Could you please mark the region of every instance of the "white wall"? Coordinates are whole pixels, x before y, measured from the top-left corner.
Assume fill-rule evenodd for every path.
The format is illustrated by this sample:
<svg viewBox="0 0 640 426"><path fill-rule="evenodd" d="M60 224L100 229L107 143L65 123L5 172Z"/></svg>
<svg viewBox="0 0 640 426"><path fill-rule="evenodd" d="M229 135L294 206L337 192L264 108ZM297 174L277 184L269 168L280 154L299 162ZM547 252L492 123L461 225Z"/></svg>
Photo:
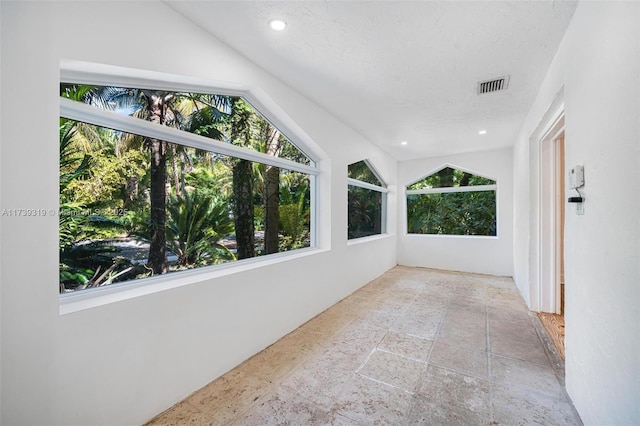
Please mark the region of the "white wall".
<svg viewBox="0 0 640 426"><path fill-rule="evenodd" d="M398 206L399 227L398 246L398 263L404 265L508 276L512 275L513 262L512 257L513 210L512 149L494 150L400 162L398 168L399 201ZM426 235L406 235L406 203L403 190L407 185L447 164L497 180L498 224L497 237L477 237Z"/></svg>
<svg viewBox="0 0 640 426"><path fill-rule="evenodd" d="M531 137L559 93L564 102L566 131L566 166L581 164L585 166L585 215L577 216L573 204L567 208L565 235L565 273L566 381L567 390L586 425L640 424L640 367L640 213L640 71L640 2L581 2L578 7L514 147L515 237L515 279L525 298L533 291L535 274L527 268L530 255L538 249L531 227L530 209L537 201L530 198L529 187L538 172L529 169Z"/></svg>
<svg viewBox="0 0 640 426"><path fill-rule="evenodd" d="M395 211L390 215L389 235L347 247L346 164L369 157L390 185L395 186L396 164L344 124L171 11L159 2L19 2L1 1L1 115L1 208L58 208L58 109L59 60L63 58L239 83L263 89L326 153L319 166L325 171L320 182L321 249L313 254L216 277L204 274L192 279L190 284L62 315L59 311L58 287L58 218L1 217L2 384L2 424L132 424L144 422L271 343L396 264Z"/></svg>

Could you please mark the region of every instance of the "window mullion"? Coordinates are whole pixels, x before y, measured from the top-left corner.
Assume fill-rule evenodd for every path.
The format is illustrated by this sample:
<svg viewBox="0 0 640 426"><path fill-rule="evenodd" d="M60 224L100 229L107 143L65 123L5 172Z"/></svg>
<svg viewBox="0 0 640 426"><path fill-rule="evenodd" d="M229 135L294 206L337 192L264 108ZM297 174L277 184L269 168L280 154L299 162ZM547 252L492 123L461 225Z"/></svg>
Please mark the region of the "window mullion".
<svg viewBox="0 0 640 426"><path fill-rule="evenodd" d="M247 150L240 147L173 128L159 125L143 120L109 111L98 109L83 103L60 97L60 115L66 118L121 131L183 145L193 148L200 149L247 160L262 163L289 170L314 175L319 174L318 168L258 152Z"/></svg>
<svg viewBox="0 0 640 426"><path fill-rule="evenodd" d="M471 192L482 191L496 190L498 185L479 185L477 186L455 187L437 188L433 188L413 190L406 190L406 195L432 194L441 193Z"/></svg>
<svg viewBox="0 0 640 426"><path fill-rule="evenodd" d="M389 191L388 189L380 186L375 185L365 182L357 180L352 178L348 178L348 185L356 186L359 187L376 191L384 193L388 193Z"/></svg>

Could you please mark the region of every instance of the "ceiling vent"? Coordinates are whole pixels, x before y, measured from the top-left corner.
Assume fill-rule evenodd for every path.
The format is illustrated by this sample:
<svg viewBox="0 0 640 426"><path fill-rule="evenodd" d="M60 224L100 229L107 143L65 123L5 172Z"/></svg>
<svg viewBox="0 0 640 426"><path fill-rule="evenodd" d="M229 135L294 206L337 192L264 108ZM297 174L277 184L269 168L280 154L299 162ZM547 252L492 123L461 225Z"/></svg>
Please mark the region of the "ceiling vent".
<svg viewBox="0 0 640 426"><path fill-rule="evenodd" d="M498 78L486 81L478 82L477 87L478 95L500 91L506 90L509 84L510 76L504 76Z"/></svg>

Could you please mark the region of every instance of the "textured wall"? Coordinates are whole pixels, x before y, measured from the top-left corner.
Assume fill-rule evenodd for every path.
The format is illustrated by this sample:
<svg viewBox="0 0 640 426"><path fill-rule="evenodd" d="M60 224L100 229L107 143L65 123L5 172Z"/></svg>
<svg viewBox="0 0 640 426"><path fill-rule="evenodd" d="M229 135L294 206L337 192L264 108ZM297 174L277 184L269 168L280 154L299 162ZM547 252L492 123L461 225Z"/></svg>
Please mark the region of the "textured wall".
<svg viewBox="0 0 640 426"><path fill-rule="evenodd" d="M566 163L569 168L577 164L585 166L585 215L577 216L573 206L567 209L565 235L565 269L566 377L567 389L585 424L637 424L640 420L637 397L640 393L640 346L640 263L640 193L637 189L640 182L640 153L638 139L640 132L640 5L636 2L581 2L514 147L515 207L515 279L525 298L537 292L528 263L529 256L538 250L530 223L530 208L537 200L528 199L531 180L538 178L535 170L529 171L530 138L559 92L564 102L566 130Z"/></svg>
<svg viewBox="0 0 640 426"><path fill-rule="evenodd" d="M269 262L262 267L247 267L177 279L182 285L60 316L57 290L58 270L58 218L1 218L2 248L2 424L141 424L268 345L397 263L394 235L347 247L346 164L369 157L391 186L395 183L396 163L336 119L197 28L159 2L1 2L2 105L1 190L3 208L58 208L58 107L59 61L63 58L239 83L263 89L326 153L319 165L324 172L319 181L321 249L309 255ZM395 232L395 215L390 220L390 233Z"/></svg>

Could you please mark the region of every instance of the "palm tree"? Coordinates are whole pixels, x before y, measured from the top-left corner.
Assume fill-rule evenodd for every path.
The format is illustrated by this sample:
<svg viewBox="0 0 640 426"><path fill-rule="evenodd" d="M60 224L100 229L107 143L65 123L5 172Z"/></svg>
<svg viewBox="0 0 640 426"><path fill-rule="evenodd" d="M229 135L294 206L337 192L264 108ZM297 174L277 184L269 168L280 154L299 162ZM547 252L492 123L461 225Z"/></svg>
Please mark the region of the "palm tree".
<svg viewBox="0 0 640 426"><path fill-rule="evenodd" d="M265 254L275 253L279 251L279 214L280 168L270 165L265 165L263 179L264 182L263 187L264 222L265 232L264 242ZM279 131L265 121L264 137L265 141L265 153L274 156L279 156L282 150L282 146L281 135Z"/></svg>
<svg viewBox="0 0 640 426"><path fill-rule="evenodd" d="M134 116L161 125L180 128L197 133L218 137L220 134L210 121L205 124L206 118L219 118L222 114L217 108L228 103L228 98L214 95L200 95L159 90L122 88L118 87L85 87L81 90L75 90L75 97L82 98L85 102L104 109L125 111ZM174 159L178 154L177 149L169 149L170 145L166 141L145 137L144 145L150 152L150 242L148 265L154 275L168 272L166 229L167 185L167 160L170 152L174 153Z"/></svg>
<svg viewBox="0 0 640 426"><path fill-rule="evenodd" d="M211 264L234 259L234 255L224 246L219 243L220 239L233 232L233 222L230 217L225 203L210 195L195 191L186 191L181 195L172 197L168 209L168 218L167 235L169 243L169 249L178 256L178 265L187 268L203 264Z"/></svg>
<svg viewBox="0 0 640 426"><path fill-rule="evenodd" d="M238 259L250 258L255 256L254 217L254 175L251 161L243 159L234 159L232 168L233 178L233 207ZM250 146L252 142L252 121L255 116L252 108L240 98L234 98L232 102L231 127L231 135L232 143L242 146Z"/></svg>

